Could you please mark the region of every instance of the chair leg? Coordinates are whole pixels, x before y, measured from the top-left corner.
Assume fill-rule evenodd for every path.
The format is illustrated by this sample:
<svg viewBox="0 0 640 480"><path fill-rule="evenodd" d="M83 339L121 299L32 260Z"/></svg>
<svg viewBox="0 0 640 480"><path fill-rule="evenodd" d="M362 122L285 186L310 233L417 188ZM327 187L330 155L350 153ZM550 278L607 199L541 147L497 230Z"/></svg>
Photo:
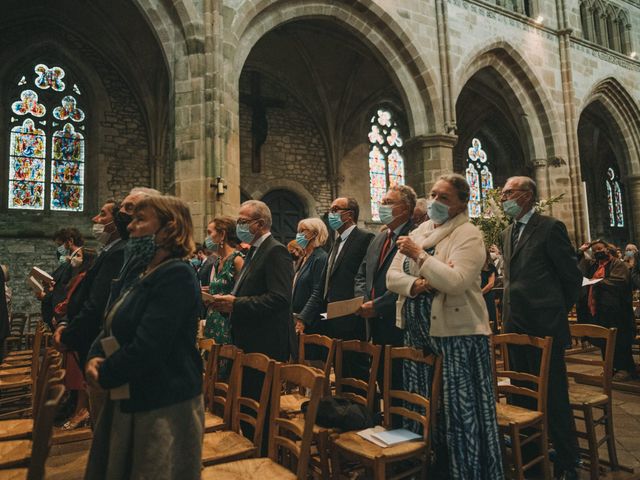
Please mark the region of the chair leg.
<svg viewBox="0 0 640 480"><path fill-rule="evenodd" d="M373 476L374 480L385 480L386 478L386 464L382 459L378 458L376 458L374 462L373 469Z"/></svg>
<svg viewBox="0 0 640 480"><path fill-rule="evenodd" d="M593 409L589 407L584 408L585 424L589 449L590 465L590 478L593 480L597 480L599 477L599 457L597 445L597 438L596 431L593 419Z"/></svg>
<svg viewBox="0 0 640 480"><path fill-rule="evenodd" d="M340 456L339 449L333 444L330 449L331 461L331 480L338 480L341 478L342 474L340 462Z"/></svg>
<svg viewBox="0 0 640 480"><path fill-rule="evenodd" d="M547 426L546 422L542 422L540 429L541 433L540 440L541 445L540 446L541 453L543 457L543 474L545 480L551 480L552 476L549 455L549 447Z"/></svg>
<svg viewBox="0 0 640 480"><path fill-rule="evenodd" d="M329 480L330 476L329 455L329 442L328 435L329 435L327 431L321 431L317 437L317 446L320 459L321 477L324 480Z"/></svg>
<svg viewBox="0 0 640 480"><path fill-rule="evenodd" d="M607 444L609 460L611 470L618 470L619 466L615 441L613 419L613 411L611 398L608 403L603 407L604 412L606 416L605 425L605 432L607 436Z"/></svg>
<svg viewBox="0 0 640 480"><path fill-rule="evenodd" d="M523 464L522 455L522 450L519 430L516 426L512 426L511 430L512 444L512 450L513 466L516 480L524 480Z"/></svg>

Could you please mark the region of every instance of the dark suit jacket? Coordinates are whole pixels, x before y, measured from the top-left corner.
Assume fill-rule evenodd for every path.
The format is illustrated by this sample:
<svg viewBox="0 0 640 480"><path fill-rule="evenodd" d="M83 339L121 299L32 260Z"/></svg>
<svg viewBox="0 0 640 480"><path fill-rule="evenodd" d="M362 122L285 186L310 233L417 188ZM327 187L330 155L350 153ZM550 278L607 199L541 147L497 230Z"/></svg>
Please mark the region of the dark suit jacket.
<svg viewBox="0 0 640 480"><path fill-rule="evenodd" d="M327 272L328 266L324 269L320 283L315 289L309 300L299 316L306 323L318 317L322 312L326 312L327 303L354 298L355 278L368 247L375 235L356 227L349 235L335 261L331 272ZM362 317L352 315L326 321L323 325L324 332L331 337L345 339L364 338L364 323ZM329 274L329 286L326 298L323 298L325 279Z"/></svg>
<svg viewBox="0 0 640 480"><path fill-rule="evenodd" d="M81 367L84 363L89 349L93 341L99 333L102 326L103 316L109 295L112 281L116 278L122 267L124 259L124 249L127 241L120 239L105 252L101 253L96 259L92 267L88 270L76 296L75 292L69 303L67 313L68 323L61 336L62 343L69 348L78 352Z"/></svg>
<svg viewBox="0 0 640 480"><path fill-rule="evenodd" d="M54 314L54 310L55 306L66 298L66 286L72 276L72 268L69 262L59 264L52 274L53 280L55 283L54 288L44 296L41 302L41 310L43 321L52 329Z"/></svg>
<svg viewBox="0 0 640 480"><path fill-rule="evenodd" d="M292 309L293 313L300 313L313 293L315 287L321 284L323 271L326 266L328 255L322 248L316 248L299 271L293 288ZM312 325L320 318L318 317L311 322Z"/></svg>
<svg viewBox="0 0 640 480"><path fill-rule="evenodd" d="M167 261L147 276L136 280L114 315L110 333L116 337L121 348L103 362L99 370L99 382L103 388L111 388L130 383L130 399L121 401L122 412L147 411L182 402L200 395L202 391L202 360L196 348L196 337L198 325L198 311L200 304L200 287L195 271L189 263L177 259ZM104 329L92 347L88 357L104 356L99 340L105 335Z"/></svg>
<svg viewBox="0 0 640 480"><path fill-rule="evenodd" d="M386 275L390 265L397 251L396 236L394 236L393 243L379 268L379 261L381 252L388 235L386 230L377 234L369 245L355 280L355 296L364 296L366 301L372 300L371 296L372 288L375 292L374 305L378 317L371 320L372 333L375 333L376 341L380 339L397 333L395 325L396 319L396 308L397 294L387 290L386 283ZM408 222L402 228L398 236L407 235L413 226Z"/></svg>
<svg viewBox="0 0 640 480"><path fill-rule="evenodd" d="M201 286L209 286L211 273L217 257L212 255L208 257L198 271L198 275L200 282Z"/></svg>
<svg viewBox="0 0 640 480"><path fill-rule="evenodd" d="M292 325L291 306L293 271L291 259L287 248L269 235L254 253L245 273L239 278L235 291L236 298L230 320L232 336L235 344L246 353L263 353L277 361L287 361L290 353L289 334Z"/></svg>
<svg viewBox="0 0 640 480"><path fill-rule="evenodd" d="M577 266L575 251L571 245L565 225L560 220L534 213L522 232L515 251L511 251L511 237L513 224L503 231L504 273L503 316L506 331L526 333L537 336L552 336L557 343L566 344L570 339L567 313L577 300L582 281L582 275Z"/></svg>

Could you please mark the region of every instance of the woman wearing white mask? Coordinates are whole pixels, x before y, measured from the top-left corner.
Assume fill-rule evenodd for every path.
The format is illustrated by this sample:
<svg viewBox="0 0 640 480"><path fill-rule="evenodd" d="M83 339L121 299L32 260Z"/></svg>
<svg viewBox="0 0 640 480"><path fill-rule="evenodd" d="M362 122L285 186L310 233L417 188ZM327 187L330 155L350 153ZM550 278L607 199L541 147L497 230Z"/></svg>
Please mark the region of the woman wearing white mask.
<svg viewBox="0 0 640 480"><path fill-rule="evenodd" d="M493 386L489 336L491 332L485 302L481 294L480 274L486 255L481 232L470 223L466 213L469 196L469 187L464 177L454 174L441 176L431 190L432 202L429 206L429 219L408 236L398 238L398 251L387 274L387 288L399 295L397 326L405 329L405 345L426 349L443 356L443 395L442 410L433 440L436 459L435 469L439 478L466 479L503 479L503 474ZM409 361L404 370L405 388L429 396L430 370L421 368Z"/></svg>

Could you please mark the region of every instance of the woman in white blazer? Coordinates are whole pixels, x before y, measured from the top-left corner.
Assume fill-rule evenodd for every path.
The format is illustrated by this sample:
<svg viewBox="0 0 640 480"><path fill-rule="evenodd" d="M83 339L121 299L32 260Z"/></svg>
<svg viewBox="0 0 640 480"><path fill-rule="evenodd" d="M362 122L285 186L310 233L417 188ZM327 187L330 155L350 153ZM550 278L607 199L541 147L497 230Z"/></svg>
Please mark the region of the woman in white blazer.
<svg viewBox="0 0 640 480"><path fill-rule="evenodd" d="M442 412L434 432L433 443L436 456L435 468L437 477L457 479L504 479L497 424L489 339L491 332L486 305L481 292L481 270L485 257L485 249L481 232L469 220L467 214L469 187L464 177L456 174L443 175L432 188L429 209L429 221L422 224L408 236L398 238L398 251L387 273L387 288L399 295L397 306L397 326L405 329L405 345L426 349L443 356L443 385ZM408 389L429 397L430 371L412 362L405 362L403 381Z"/></svg>

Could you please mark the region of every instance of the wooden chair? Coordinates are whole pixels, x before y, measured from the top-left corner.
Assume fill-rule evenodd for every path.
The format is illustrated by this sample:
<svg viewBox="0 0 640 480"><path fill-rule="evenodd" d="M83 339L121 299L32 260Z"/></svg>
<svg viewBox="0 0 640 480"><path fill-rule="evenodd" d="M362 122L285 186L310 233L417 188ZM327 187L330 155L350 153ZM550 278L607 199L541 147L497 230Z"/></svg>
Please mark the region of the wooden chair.
<svg viewBox="0 0 640 480"><path fill-rule="evenodd" d="M29 440L19 440L0 442L0 478L38 480L45 477L45 463L49 452L54 418L64 392L64 386L59 384L53 386L49 391L35 426L35 433L33 437L33 442Z"/></svg>
<svg viewBox="0 0 640 480"><path fill-rule="evenodd" d="M374 345L368 342L357 340L337 341L335 369L336 396L340 396L365 406L372 414L374 413L377 374L379 366L382 348L380 345ZM349 377L344 377L344 357L347 352L354 354L363 354L367 356L370 365L368 378L366 380Z"/></svg>
<svg viewBox="0 0 640 480"><path fill-rule="evenodd" d="M28 419L22 418L6 420L0 420L0 442L9 440L26 439L30 439L35 428L38 416L51 388L56 385L61 384L64 378L65 372L61 367L62 363L62 359L60 355L48 357L52 360L46 362L41 371L33 398L32 417L34 418Z"/></svg>
<svg viewBox="0 0 640 480"><path fill-rule="evenodd" d="M597 389L569 383L569 401L574 413L574 418L583 422L584 430L580 429L577 423L576 437L587 441L588 448L579 447L580 453L588 458L589 462L591 479L597 479L600 475L600 460L598 450L601 445L606 442L608 451L609 460L608 464L612 470L617 470L619 466L615 444L612 401L612 384L613 364L617 329L613 328L608 329L600 326L585 324L576 324L570 326L572 336L581 339L585 337L599 339L605 343L605 350L604 361L600 355L582 358L571 355L565 357L568 364L579 364L593 367L599 373L584 373L568 371L568 376L578 382L597 386ZM596 431L597 426L602 426L605 434L599 439ZM600 416L596 418L597 412L601 412Z"/></svg>
<svg viewBox="0 0 640 480"><path fill-rule="evenodd" d="M336 341L329 337L317 334L301 334L299 341L299 363L304 365L311 366L321 369L325 375L324 394L331 395L331 387L330 378L334 363L336 347ZM317 364L312 360L307 359L308 345L312 345L327 352L324 361L319 360Z"/></svg>
<svg viewBox="0 0 640 480"><path fill-rule="evenodd" d="M213 345L211 350L207 369L210 373L208 375L210 378L204 382L207 385L204 391L205 401L205 432L212 432L222 430L229 429L231 424L232 403L231 398L233 387L231 379L235 378L234 369L238 358L242 355L242 351L233 345ZM223 379L222 369L225 364L229 375Z"/></svg>
<svg viewBox="0 0 640 480"><path fill-rule="evenodd" d="M269 458L257 458L241 460L204 468L202 472L202 480L306 480L308 476L310 453L314 426L316 419L319 401L322 395L324 379L323 374L316 369L297 364L287 365L276 364L274 371L270 415L269 446ZM310 401L304 417L289 418L280 408L280 387L283 382L294 384L301 390L310 390Z"/></svg>
<svg viewBox="0 0 640 480"><path fill-rule="evenodd" d="M536 464L542 463L545 480L551 479L551 475L548 451L548 437L546 411L548 378L552 341L551 337L542 338L517 334L501 334L493 336L493 344L500 347L503 364L503 369L497 369L495 378L499 377L510 380L508 384L502 383L496 386L498 396L506 396L507 402L513 401L514 397L527 397L535 400L536 408L532 410L508 403L497 402L497 414L503 453L507 453L502 436L509 435L511 439L511 465L505 464L506 472L519 480L524 480L524 472ZM540 350L540 367L538 375L513 371L510 367L508 346L515 346L516 348L529 347ZM523 466L522 447L537 440L539 445L540 454ZM525 429L534 432L524 437L521 432ZM528 386L518 386L517 382L526 382ZM503 455L506 464L507 455Z"/></svg>
<svg viewBox="0 0 640 480"><path fill-rule="evenodd" d="M233 404L232 411L232 430L217 431L204 434L202 449L202 463L206 466L258 456L261 450L264 425L266 419L270 392L272 385L275 361L263 354L257 353L240 355L236 360L235 376L232 381L234 385L231 396ZM258 400L242 395L242 387L247 368L256 371L263 373L263 382L260 395ZM253 437L251 441L242 434L242 424L248 424L253 430Z"/></svg>
<svg viewBox="0 0 640 480"><path fill-rule="evenodd" d="M400 470L394 471L390 478L396 479L405 478L426 478L431 448L431 430L436 421L438 402L442 381L442 359L433 355L427 355L421 350L408 347L394 348L387 345L385 352L383 398L384 404L384 427L391 430L393 416L398 416L418 423L422 428L422 440L402 443L394 446L383 448L363 438L355 432L346 432L331 438L332 463L334 478L338 479L342 476L341 457L354 461L372 472L365 477L377 480L386 479L388 467L395 463ZM431 393L432 400L414 392L393 389L392 366L394 361L402 360L415 362L431 366L433 370ZM403 401L402 407L398 405L394 400ZM407 404L412 405L412 409L407 408Z"/></svg>

